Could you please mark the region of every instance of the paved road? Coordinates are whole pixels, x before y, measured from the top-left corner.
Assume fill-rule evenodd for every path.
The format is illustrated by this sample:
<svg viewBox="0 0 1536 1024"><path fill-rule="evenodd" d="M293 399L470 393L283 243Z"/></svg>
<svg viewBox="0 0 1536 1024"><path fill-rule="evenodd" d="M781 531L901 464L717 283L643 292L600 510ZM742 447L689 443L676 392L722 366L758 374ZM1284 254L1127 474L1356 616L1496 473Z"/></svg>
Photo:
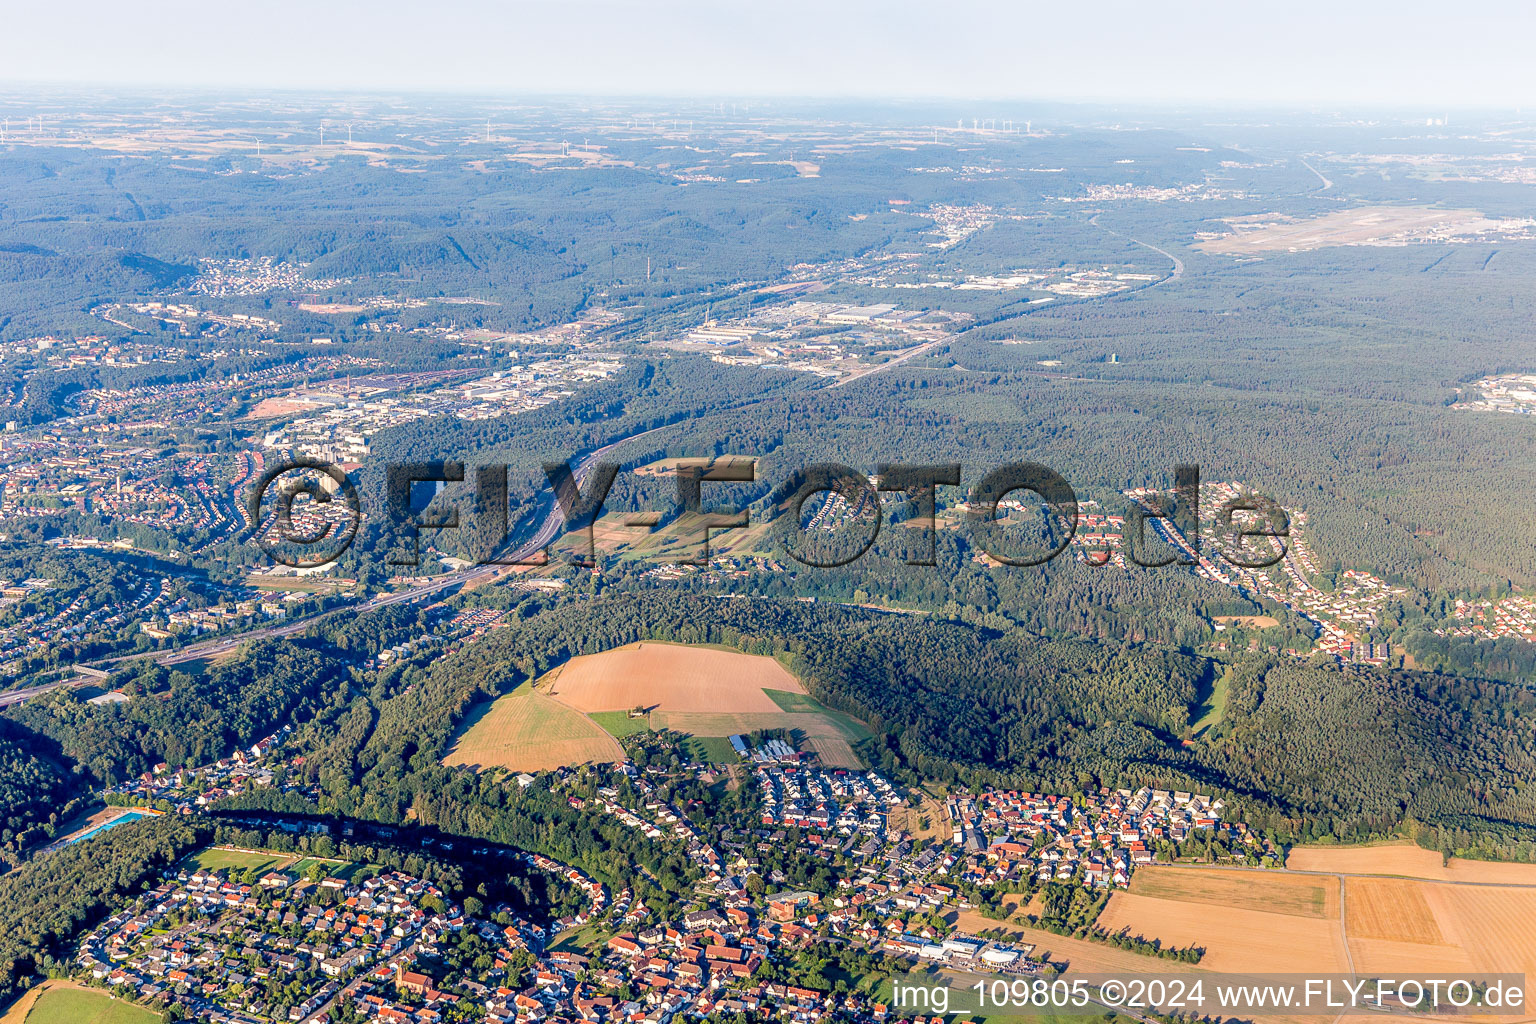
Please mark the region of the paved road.
<svg viewBox="0 0 1536 1024"><path fill-rule="evenodd" d="M831 385L832 389L839 388L855 382L864 380L876 374L889 369L919 355L923 354L937 346L953 341L953 335L945 337L921 344L883 363L876 366L864 373L844 378Z"/></svg>
<svg viewBox="0 0 1536 1024"><path fill-rule="evenodd" d="M48 692L68 682L75 682L74 678L8 692L0 695L0 708L6 707L22 702L31 697Z"/></svg>
<svg viewBox="0 0 1536 1024"><path fill-rule="evenodd" d="M417 585L374 597L363 603L333 609L278 625L266 626L236 634L200 641L170 652L147 652L92 662L95 667L108 669L125 662L154 656L162 665L171 666L228 653L251 641L295 635L315 623L338 614L358 614L405 603L422 601L459 587L517 571L515 567L503 565L479 565L425 578ZM558 537L564 525L564 518L556 501L552 499L534 535L508 558L512 561L528 560ZM591 472L602 457L621 445L665 428L659 427L629 436L595 450L580 459L572 471L578 486L584 485ZM82 681L76 676L54 682L0 694L0 709L67 685L74 685Z"/></svg>
<svg viewBox="0 0 1536 1024"><path fill-rule="evenodd" d="M1319 178L1322 183L1321 187L1315 191L1319 192L1328 190L1332 188L1334 183L1320 172L1314 166L1304 159L1299 161L1310 171Z"/></svg>
<svg viewBox="0 0 1536 1024"><path fill-rule="evenodd" d="M1160 247L1106 227L1098 223L1100 214L1095 214L1088 223L1105 231L1156 252L1170 260L1173 266L1170 275L1157 281L1129 290L1133 292L1154 288L1177 280L1184 274L1185 268L1183 261L1176 255ZM1110 294L1127 294L1126 292Z"/></svg>

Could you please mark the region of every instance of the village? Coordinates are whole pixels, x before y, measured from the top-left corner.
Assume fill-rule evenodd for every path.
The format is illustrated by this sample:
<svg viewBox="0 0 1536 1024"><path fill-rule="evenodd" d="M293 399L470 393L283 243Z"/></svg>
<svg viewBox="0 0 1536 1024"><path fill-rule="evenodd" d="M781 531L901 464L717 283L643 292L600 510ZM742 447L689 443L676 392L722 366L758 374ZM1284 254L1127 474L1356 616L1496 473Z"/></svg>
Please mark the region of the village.
<svg viewBox="0 0 1536 1024"><path fill-rule="evenodd" d="M936 965L952 970L1033 976L1050 969L1031 943L988 938L953 923L956 912L974 922L978 895L1051 884L1107 891L1128 886L1135 867L1169 857L1190 839L1214 838L1253 861L1274 854L1241 824L1223 821L1224 801L1185 791L1102 789L1072 798L1007 790L953 791L942 802L947 821L926 839L890 825L889 815L908 809L910 799L879 772L827 767L778 739L766 738L755 747L733 736L739 767L692 763L670 768L626 761L602 771L592 766L508 777L507 785L547 787L574 807L587 807L660 844L680 844L703 874L679 918L665 922L627 889L619 891L542 854L514 854L580 894L581 910L538 924L502 905L469 913L436 887L399 869L219 847L169 873L154 890L108 919L81 942L75 963L82 975L133 999L176 1002L198 1018L245 1024L342 1018L425 1024L465 1021L665 1022L739 1012L798 1022L815 1018L878 1023L892 1014L872 991L815 989L775 981L781 966L828 942L878 958L892 973ZM125 818L144 813L217 814L223 822L258 824L217 808L231 797L266 787L313 797L309 787L289 781L298 764L284 759L285 729L202 769L159 766L107 794ZM681 784L719 779L723 770L739 773L755 790L753 818L701 823L662 796ZM791 853L834 868L830 887L796 888L763 861L766 852ZM483 858L491 852L456 840L423 840L423 849ZM309 821L280 827L296 832L351 837L351 828ZM476 617L459 625L482 630L495 622Z"/></svg>

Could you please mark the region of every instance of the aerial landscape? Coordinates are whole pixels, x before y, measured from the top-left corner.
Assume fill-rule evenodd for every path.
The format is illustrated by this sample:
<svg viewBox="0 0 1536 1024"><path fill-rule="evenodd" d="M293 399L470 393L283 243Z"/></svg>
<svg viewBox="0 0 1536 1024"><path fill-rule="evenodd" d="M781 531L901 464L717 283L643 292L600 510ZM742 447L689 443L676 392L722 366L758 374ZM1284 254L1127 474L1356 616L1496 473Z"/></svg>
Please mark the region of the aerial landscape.
<svg viewBox="0 0 1536 1024"><path fill-rule="evenodd" d="M1302 5L1346 34L1378 26L1391 43L1356 61L1291 25L1175 23L1118 0L1092 45L1063 14L967 2L959 23L933 5L791 7L815 32L746 6L658 0L655 18L615 0L449 6L403 39L395 0L368 14L282 9L153 29L93 0L73 52L52 36L56 13L21 15L0 88L0 1024L588 1022L594 1024L1048 1020L1357 1024L1375 1017L1536 1022L1522 991L1536 972L1536 515L1526 463L1536 422L1536 86L1474 43L1536 29L1532 11L1476 4L1453 40L1377 4ZM1061 41L1026 68L1009 57L1031 29ZM1207 65L1167 68L1178 30ZM514 37L525 65L497 60Z"/></svg>

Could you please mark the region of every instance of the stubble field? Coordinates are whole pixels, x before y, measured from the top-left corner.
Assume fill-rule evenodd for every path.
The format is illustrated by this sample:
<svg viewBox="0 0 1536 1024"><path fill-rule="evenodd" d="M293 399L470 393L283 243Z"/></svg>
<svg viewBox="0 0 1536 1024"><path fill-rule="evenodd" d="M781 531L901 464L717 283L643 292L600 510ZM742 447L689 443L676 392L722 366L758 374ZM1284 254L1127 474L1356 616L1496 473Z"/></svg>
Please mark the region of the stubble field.
<svg viewBox="0 0 1536 1024"><path fill-rule="evenodd" d="M473 765L481 768L500 767L519 772L530 772L588 763L611 763L623 760L623 751L617 741L587 716L526 686L488 705L472 718L443 762L449 765Z"/></svg>
<svg viewBox="0 0 1536 1024"><path fill-rule="evenodd" d="M780 708L763 690L778 690L804 694L803 686L774 659L705 647L648 642L572 659L539 687L543 692L582 712L621 710L641 706L660 712L709 713L779 712Z"/></svg>
<svg viewBox="0 0 1536 1024"><path fill-rule="evenodd" d="M762 730L782 730L802 749L815 753L826 767L863 767L854 747L870 735L864 724L820 705L776 659L723 649L649 641L573 659L528 686L479 709L467 720L444 763L532 771L585 763L612 763L624 758L616 738L648 729L666 729L697 738L691 745L696 757L712 761L735 761L725 737Z"/></svg>

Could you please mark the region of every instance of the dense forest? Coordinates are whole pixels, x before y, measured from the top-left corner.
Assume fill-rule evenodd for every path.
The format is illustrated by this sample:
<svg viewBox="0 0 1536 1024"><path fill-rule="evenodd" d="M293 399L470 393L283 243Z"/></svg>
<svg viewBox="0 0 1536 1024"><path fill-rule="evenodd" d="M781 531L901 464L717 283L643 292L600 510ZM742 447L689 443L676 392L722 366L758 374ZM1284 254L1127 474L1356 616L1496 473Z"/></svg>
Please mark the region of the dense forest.
<svg viewBox="0 0 1536 1024"><path fill-rule="evenodd" d="M1050 637L937 617L903 616L787 600L611 593L521 600L510 626L452 656L399 662L362 687L350 668L359 656L416 630L415 613L400 610L312 625L308 639L258 643L200 678L145 665L123 680L141 699L99 707L59 693L11 712L16 722L56 741L61 752L103 780L121 780L159 763L205 763L293 721L307 758L303 777L319 786L322 811L392 823L409 820L550 852L605 870L596 854L615 838L577 830L562 804L539 805L538 791L508 794L493 776L442 767L441 758L469 709L568 659L643 639L725 643L753 652L783 652L819 699L868 722L878 733L869 758L907 778L1076 792L1097 786L1159 786L1221 792L1245 820L1281 841L1363 838L1444 824L1509 858L1536 855L1523 829L1536 825L1536 802L1522 779L1536 772L1535 694L1522 686L1419 671L1381 671L1249 656L1229 666L1153 643ZM1226 705L1219 721L1191 737L1217 675L1226 670Z"/></svg>
<svg viewBox="0 0 1536 1024"><path fill-rule="evenodd" d="M1228 797L1239 817L1284 843L1332 836L1341 841L1444 825L1483 837L1504 856L1530 859L1536 852L1520 829L1536 824L1536 802L1523 780L1536 771L1536 695L1524 687L1420 672L1370 670L1251 657L1231 666L1224 715L1195 739L1190 732L1222 664L1151 644L1046 637L924 617L766 599L611 593L554 600L528 598L514 610L514 626L456 654L394 671L346 706L333 702L301 738L315 747L305 771L323 789L323 809L386 821L419 820L476 834L489 825L538 833L537 814L515 827L502 821L507 797L492 778L439 765L455 731L471 708L572 657L644 639L725 643L752 653L785 653L816 697L873 725L878 737L868 756L898 777L1065 792L1144 784L1215 792Z"/></svg>
<svg viewBox="0 0 1536 1024"><path fill-rule="evenodd" d="M88 844L71 845L47 857L31 861L0 879L0 1005L7 1005L31 983L73 956L67 944L83 929L91 926L120 900L148 887L162 872L210 839L214 829L207 821L188 821L175 816L163 816L116 827Z"/></svg>
<svg viewBox="0 0 1536 1024"><path fill-rule="evenodd" d="M67 767L68 761L52 742L15 722L0 718L0 864L13 868L20 861L22 852L40 839L51 838L54 826L72 813L86 794L78 779Z"/></svg>
<svg viewBox="0 0 1536 1024"><path fill-rule="evenodd" d="M67 688L56 690L9 711L14 720L57 743L63 752L103 783L115 783L142 773L161 762L190 766L207 764L272 733L295 718L306 719L327 701L345 700L351 673L337 653L279 639L250 644L240 657L196 675L166 669L149 660L134 663L114 681L138 699L117 703L91 704Z"/></svg>

